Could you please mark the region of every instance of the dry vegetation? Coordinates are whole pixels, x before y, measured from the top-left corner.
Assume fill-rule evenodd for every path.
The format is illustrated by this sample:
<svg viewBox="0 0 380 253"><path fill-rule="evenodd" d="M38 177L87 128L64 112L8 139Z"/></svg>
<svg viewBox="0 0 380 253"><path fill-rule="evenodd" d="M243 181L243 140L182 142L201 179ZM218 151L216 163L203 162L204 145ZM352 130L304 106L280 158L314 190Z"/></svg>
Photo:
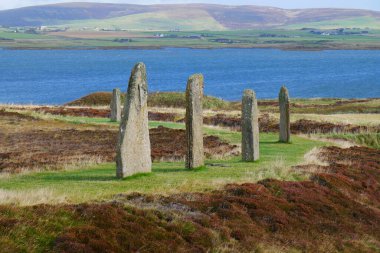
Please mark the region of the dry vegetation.
<svg viewBox="0 0 380 253"><path fill-rule="evenodd" d="M361 113L380 113L380 99L326 99L320 98L322 99L292 99L291 106L293 113L312 114L318 114ZM149 93L148 107L178 108L184 108L185 102L185 97L184 93L168 92ZM111 92L96 92L74 101L67 103L68 106L109 106L111 99ZM240 102L232 102L209 96L206 96L204 100L204 108L221 111L223 110L232 111L240 111L241 106ZM278 113L278 101L274 100L259 100L258 104L261 112Z"/></svg>
<svg viewBox="0 0 380 253"><path fill-rule="evenodd" d="M212 170L200 170L198 175L185 173L186 180L176 181L178 173L183 173L177 164L165 163L150 176L142 175L125 182L115 182L109 179L108 170L98 169L87 172L89 165L113 161L117 130L117 125L107 121L109 97L108 92L87 96L70 106L61 107L35 106L1 106L0 111L0 183L8 181L5 188L0 190L0 252L236 252L380 252L380 163L378 114L314 114L321 112L378 112L379 100L328 100L296 101L291 105L294 111L291 129L293 133L316 138L347 140L376 148L352 147L346 149L334 147L311 148L318 144L302 142L285 147L265 139L262 144L262 154L272 161L247 165L235 159L208 163ZM234 131L240 129L239 104L208 97L206 101L205 124L235 130L221 133L229 135L230 143L216 136L205 136L206 156L219 159L239 154L239 137ZM155 122L155 127L150 130L152 145L152 160L157 161L183 161L185 153L185 131L180 129L157 127L161 123ZM150 96L150 120L183 123L182 93L171 102L170 95L155 94ZM262 132L278 132L277 103L272 101L260 101L260 128ZM58 191L57 182L63 187L72 186L76 194L96 196L103 196L99 202L68 201L72 196ZM30 171L30 176L5 174L33 170L71 169L75 167L78 174L34 174ZM161 192L155 184L162 181L166 173L171 173L171 178L165 178L168 189ZM300 163L295 157L308 151L302 164L290 168L289 159L293 165ZM197 183L208 184L208 189L194 192ZM113 193L105 197L88 185L93 184L103 192ZM24 181L36 182L40 187L29 188ZM131 192L129 186L141 193L113 195L122 192ZM142 184L149 184L153 189L141 191ZM71 179L78 176L83 179L73 182L58 181ZM203 182L192 178L198 176L209 179ZM227 166L234 166L233 171L242 175L233 175ZM224 177L215 177L213 174L226 173ZM219 128L207 130L217 133ZM13 183L21 189L8 186ZM308 145L301 152L301 145ZM78 188L78 184L89 189ZM110 192L108 188L117 189Z"/></svg>
<svg viewBox="0 0 380 253"><path fill-rule="evenodd" d="M355 142L360 145L379 148L380 119L379 115L380 99L292 99L291 130L293 134L302 134L313 135L313 139L318 135L325 140L336 139ZM109 107L111 92L97 92L69 103L64 107L31 106L5 106L10 109L33 111L49 115L84 117L108 118L110 113ZM185 112L183 107L185 98L183 93L172 93L153 93L149 95L149 119L154 121L173 122L183 122ZM204 102L204 124L211 126L216 126L236 130L240 130L240 102L230 102L207 96ZM262 132L278 132L278 102L271 100L261 100L258 105L261 113L260 122L260 128Z"/></svg>
<svg viewBox="0 0 380 253"><path fill-rule="evenodd" d="M343 114L335 115L299 114L292 115L291 128L292 133L297 134L353 134L376 133L380 133L379 114L371 114L367 116L359 114L347 114L345 120ZM34 111L39 113L64 116L85 117L91 117L108 118L110 113L110 109L104 108L80 107L21 107L7 107L18 111L23 110L30 111ZM205 110L204 124L211 126L216 126L223 127L235 130L240 130L240 113L236 111L226 113L222 113L212 110ZM167 122L184 122L184 110L176 108L159 108L155 107L150 109L149 114L149 120ZM270 113L262 113L259 119L260 127L260 131L265 132L278 132L278 114ZM359 124L361 118L366 117L366 122Z"/></svg>
<svg viewBox="0 0 380 253"><path fill-rule="evenodd" d="M0 238L2 249L8 252L27 251L68 252L207 252L213 251L220 252L273 252L376 252L380 250L380 176L380 154L377 150L356 147L348 149L330 147L322 149L319 158L325 164L307 165L296 167L301 171L310 170L311 166L319 168L308 181L291 182L266 179L256 184L228 185L222 190L205 193L185 193L167 196L133 194L129 195L117 195L109 202L54 206L44 205L32 207L0 206Z"/></svg>
<svg viewBox="0 0 380 253"><path fill-rule="evenodd" d="M82 124L72 124L54 120L45 120L19 113L0 110L0 128L1 132L0 137L0 172L8 172L13 173L31 170L50 170L77 167L83 167L95 164L114 161L115 157L115 145L117 138L117 128L110 126L94 126ZM185 131L159 127L160 128L151 129L150 133L152 146L152 157L153 161L183 161L186 153L185 146ZM206 157L213 158L235 155L239 154L239 150L237 146L231 145L214 136L205 136L205 151Z"/></svg>

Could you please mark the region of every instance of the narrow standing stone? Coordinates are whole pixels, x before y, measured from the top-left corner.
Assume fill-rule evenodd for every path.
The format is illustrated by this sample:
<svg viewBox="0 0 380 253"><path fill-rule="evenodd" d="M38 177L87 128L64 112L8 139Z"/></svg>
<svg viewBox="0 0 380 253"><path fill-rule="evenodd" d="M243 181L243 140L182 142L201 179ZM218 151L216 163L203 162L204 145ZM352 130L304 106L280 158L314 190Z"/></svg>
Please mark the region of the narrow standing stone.
<svg viewBox="0 0 380 253"><path fill-rule="evenodd" d="M283 85L282 87L279 94L279 98L280 118L280 142L289 143L290 141L290 117L289 100L289 96L287 88Z"/></svg>
<svg viewBox="0 0 380 253"><path fill-rule="evenodd" d="M259 160L259 136L258 113L259 115L256 96L253 90L245 90L243 95L242 104L242 157L243 161L250 162Z"/></svg>
<svg viewBox="0 0 380 253"><path fill-rule="evenodd" d="M119 89L113 89L113 91L111 103L110 107L111 109L111 121L118 122L121 120L121 93Z"/></svg>
<svg viewBox="0 0 380 253"><path fill-rule="evenodd" d="M151 168L152 164L151 159L151 150L148 123L148 116L147 97L148 93L147 89L146 68L143 63L138 63L133 68L129 82L124 109L124 113L120 125L118 140L116 161L117 165L117 177L122 178L133 175L133 174L151 172Z"/></svg>
<svg viewBox="0 0 380 253"><path fill-rule="evenodd" d="M204 158L203 135L203 102L202 104L203 96L204 79L202 74L197 74L190 77L187 84L186 95L186 129L187 147L186 164L186 168L191 169L200 167L204 165Z"/></svg>

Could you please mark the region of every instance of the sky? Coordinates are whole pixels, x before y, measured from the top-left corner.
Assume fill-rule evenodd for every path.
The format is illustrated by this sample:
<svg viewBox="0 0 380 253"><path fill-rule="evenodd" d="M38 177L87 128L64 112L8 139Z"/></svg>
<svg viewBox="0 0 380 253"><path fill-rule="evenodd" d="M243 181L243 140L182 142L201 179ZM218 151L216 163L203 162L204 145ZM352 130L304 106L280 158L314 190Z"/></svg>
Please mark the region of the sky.
<svg viewBox="0 0 380 253"><path fill-rule="evenodd" d="M248 4L254 5L271 6L290 9L295 8L318 8L322 7L333 8L348 8L367 9L380 11L380 0L142 0L138 1L134 0L86 0L77 1L73 0L0 0L0 9L9 9L27 6L46 4L61 2L98 2L121 3L146 4L161 4L184 3L213 3L217 4L240 5Z"/></svg>

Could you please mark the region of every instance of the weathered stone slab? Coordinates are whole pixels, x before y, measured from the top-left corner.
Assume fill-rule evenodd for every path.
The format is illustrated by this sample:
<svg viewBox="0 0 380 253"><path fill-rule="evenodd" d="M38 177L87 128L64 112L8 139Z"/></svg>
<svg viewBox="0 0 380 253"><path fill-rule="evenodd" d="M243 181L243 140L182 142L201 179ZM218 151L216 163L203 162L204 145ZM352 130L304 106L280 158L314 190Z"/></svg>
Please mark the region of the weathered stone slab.
<svg viewBox="0 0 380 253"><path fill-rule="evenodd" d="M139 173L144 173L151 172L151 168L152 164L151 159L151 148L149 134L147 98L148 94L146 74L146 66L142 63L138 63L134 67L131 73L122 119L120 125L118 140L116 161L117 165L117 177L122 178Z"/></svg>
<svg viewBox="0 0 380 253"><path fill-rule="evenodd" d="M279 98L280 118L280 139L279 137L280 142L289 143L290 141L290 110L289 105L290 107L289 100L289 96L287 88L283 85L282 87L279 94Z"/></svg>
<svg viewBox="0 0 380 253"><path fill-rule="evenodd" d="M243 95L242 102L242 157L243 161L250 162L259 160L259 154L260 156L259 147L259 125L258 121L259 115L256 96L253 90L245 90Z"/></svg>
<svg viewBox="0 0 380 253"><path fill-rule="evenodd" d="M203 135L203 96L204 80L203 75L197 74L190 77L187 84L186 95L186 119L185 117L186 127L187 150L186 161L186 168L191 169L200 167L204 165L204 158Z"/></svg>
<svg viewBox="0 0 380 253"><path fill-rule="evenodd" d="M112 98L110 107L111 111L111 113L110 117L111 121L118 122L121 120L121 93L119 89L113 89Z"/></svg>

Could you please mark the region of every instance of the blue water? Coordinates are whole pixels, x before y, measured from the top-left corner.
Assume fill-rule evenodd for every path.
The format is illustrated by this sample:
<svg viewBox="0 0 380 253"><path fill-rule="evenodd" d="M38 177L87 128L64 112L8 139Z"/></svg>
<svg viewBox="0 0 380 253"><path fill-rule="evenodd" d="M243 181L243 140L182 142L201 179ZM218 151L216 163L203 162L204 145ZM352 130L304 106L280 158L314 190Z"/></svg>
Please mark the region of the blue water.
<svg viewBox="0 0 380 253"><path fill-rule="evenodd" d="M349 98L380 97L380 51L322 51L318 52L296 51L283 51L272 49L225 49L203 50L181 49L170 48L161 50L104 50L76 51L64 50L42 51L29 50L23 51L0 50L0 103L61 104L95 91L110 91L116 87L126 90L131 68L137 61L142 61L147 65L149 86L150 92L161 91L184 91L188 76L194 73L203 73L205 77L205 93L211 95L230 100L240 100L243 89L250 88L255 90L259 98L276 98L281 85L285 84L289 89L291 97L340 97Z"/></svg>

